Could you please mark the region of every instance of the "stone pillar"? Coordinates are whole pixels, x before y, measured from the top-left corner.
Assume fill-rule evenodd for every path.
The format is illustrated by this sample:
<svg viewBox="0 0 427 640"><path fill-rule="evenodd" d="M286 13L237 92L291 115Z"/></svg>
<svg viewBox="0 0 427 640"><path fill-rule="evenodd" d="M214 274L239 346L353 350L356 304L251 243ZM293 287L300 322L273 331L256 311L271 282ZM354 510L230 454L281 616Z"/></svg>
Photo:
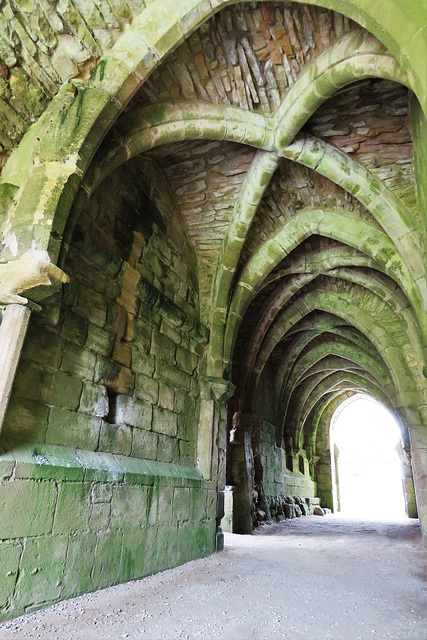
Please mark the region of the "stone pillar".
<svg viewBox="0 0 427 640"><path fill-rule="evenodd" d="M333 512L339 512L341 508L340 494L340 490L339 465L339 449L336 444L334 444L333 455L332 461L333 485L335 485L335 495L333 501ZM332 449L331 451L331 457L332 455Z"/></svg>
<svg viewBox="0 0 427 640"><path fill-rule="evenodd" d="M217 489L216 534L216 551L223 550L223 533L220 526L224 513L225 467L226 432L226 402L234 394L235 386L230 382L221 378L205 376L200 379L201 400L197 451L197 463L199 468L206 480L212 480L216 482Z"/></svg>
<svg viewBox="0 0 427 640"><path fill-rule="evenodd" d="M427 427L423 425L417 426L410 426L409 433L411 449L412 470L415 489L418 515L420 522L424 545L427 548Z"/></svg>
<svg viewBox="0 0 427 640"><path fill-rule="evenodd" d="M45 261L34 258L22 258L0 264L0 303L5 305L0 328L0 432L2 426L16 371L29 322L31 312L30 308L41 310L39 305L20 295L28 290L41 287L43 292L38 295L37 302L49 295L53 283L69 283L69 277L55 265Z"/></svg>
<svg viewBox="0 0 427 640"><path fill-rule="evenodd" d="M206 480L216 479L218 463L215 455L216 453L218 433L218 425L220 414L220 406L224 404L234 393L235 386L231 383L224 379L206 376L200 379L201 398L198 439L197 452L197 463L199 468Z"/></svg>
<svg viewBox="0 0 427 640"><path fill-rule="evenodd" d="M252 445L252 430L258 418L255 414L242 412L236 412L233 417L233 426L230 435L230 456L234 490L233 491L233 533L251 534L253 529L252 516L254 472Z"/></svg>
<svg viewBox="0 0 427 640"><path fill-rule="evenodd" d="M418 518L418 513L417 509L414 484L412 470L412 466L410 454L403 447L400 455L402 470L402 477L406 512L409 518Z"/></svg>
<svg viewBox="0 0 427 640"><path fill-rule="evenodd" d="M332 479L331 456L330 450L322 451L322 455L318 457L315 469L315 480L317 483L317 493L322 506L329 508L333 511L334 510L333 497L333 484Z"/></svg>
<svg viewBox="0 0 427 640"><path fill-rule="evenodd" d="M27 330L31 313L30 309L26 305L13 303L6 306L1 320L0 329L0 432L2 426L11 392L14 379L19 360L22 347Z"/></svg>

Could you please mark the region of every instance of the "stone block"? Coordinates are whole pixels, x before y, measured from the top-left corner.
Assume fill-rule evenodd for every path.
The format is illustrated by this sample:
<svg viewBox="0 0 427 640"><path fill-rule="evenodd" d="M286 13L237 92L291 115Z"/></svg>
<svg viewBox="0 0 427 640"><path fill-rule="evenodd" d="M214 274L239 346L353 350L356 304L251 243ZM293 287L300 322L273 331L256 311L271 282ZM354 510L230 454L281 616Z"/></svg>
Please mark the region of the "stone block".
<svg viewBox="0 0 427 640"><path fill-rule="evenodd" d="M190 351L180 346L177 346L176 355L176 359L178 367L189 374L193 374L197 366L198 362L197 356Z"/></svg>
<svg viewBox="0 0 427 640"><path fill-rule="evenodd" d="M160 328L161 333L168 337L175 345L180 345L182 341L182 332L174 326L165 321L163 317Z"/></svg>
<svg viewBox="0 0 427 640"><path fill-rule="evenodd" d="M75 314L68 310L63 323L61 332L61 336L66 340L84 346L88 332L88 320L80 315Z"/></svg>
<svg viewBox="0 0 427 640"><path fill-rule="evenodd" d="M109 483L104 483L98 482L92 484L91 493L91 500L92 504L101 503L107 503L111 501L112 495L112 489L113 485Z"/></svg>
<svg viewBox="0 0 427 640"><path fill-rule="evenodd" d="M160 281L164 278L163 277L165 266L157 255L149 247L145 247L143 254L143 259L145 264Z"/></svg>
<svg viewBox="0 0 427 640"><path fill-rule="evenodd" d="M58 495L53 530L54 535L65 533L84 531L88 530L90 495L90 485L87 483L75 482L71 483L61 483L58 487Z"/></svg>
<svg viewBox="0 0 427 640"><path fill-rule="evenodd" d="M195 558L194 531L194 524L191 522L179 522L177 529L176 550L177 558L180 562L185 563Z"/></svg>
<svg viewBox="0 0 427 640"><path fill-rule="evenodd" d="M186 488L175 487L173 494L173 516L175 520L180 521L186 521L190 519L190 490Z"/></svg>
<svg viewBox="0 0 427 640"><path fill-rule="evenodd" d="M110 523L111 507L110 503L98 502L92 505L89 516L89 529L94 532L106 530L110 527Z"/></svg>
<svg viewBox="0 0 427 640"><path fill-rule="evenodd" d="M172 522L173 516L173 486L161 486L157 484L154 486L148 488L147 504L148 522L151 525L157 525Z"/></svg>
<svg viewBox="0 0 427 640"><path fill-rule="evenodd" d="M150 402L154 404L158 402L159 385L158 381L151 378L142 374L136 374L136 380L135 393L138 398L146 402Z"/></svg>
<svg viewBox="0 0 427 640"><path fill-rule="evenodd" d="M206 519L206 489L201 489L196 488L191 490L190 499L190 519L193 521L198 521Z"/></svg>
<svg viewBox="0 0 427 640"><path fill-rule="evenodd" d="M178 418L178 432L179 436L182 440L195 442L195 433L197 426L196 420L194 415L190 417L181 415Z"/></svg>
<svg viewBox="0 0 427 640"><path fill-rule="evenodd" d="M191 395L196 398L200 395L200 386L199 382L195 377L191 377L190 380L191 380L190 391Z"/></svg>
<svg viewBox="0 0 427 640"><path fill-rule="evenodd" d="M15 468L16 461L12 453L4 453L0 455L0 481L11 476Z"/></svg>
<svg viewBox="0 0 427 640"><path fill-rule="evenodd" d="M102 421L99 438L98 449L101 451L124 455L130 455L131 451L132 435L132 428L125 425L112 424Z"/></svg>
<svg viewBox="0 0 427 640"><path fill-rule="evenodd" d="M0 574L1 578L0 583L0 608L4 608L13 592L19 569L19 565L22 549L21 544L17 542L13 543L8 542L0 543Z"/></svg>
<svg viewBox="0 0 427 640"><path fill-rule="evenodd" d="M18 367L13 385L12 394L16 396L24 398L28 400L39 400L42 386L44 368L33 362L21 359Z"/></svg>
<svg viewBox="0 0 427 640"><path fill-rule="evenodd" d="M210 489L206 491L206 507L207 519L215 519L216 515L217 505L217 494L216 490Z"/></svg>
<svg viewBox="0 0 427 640"><path fill-rule="evenodd" d="M215 551L215 538L216 526L215 519L209 520L202 521L194 525L193 537L194 547L194 557L202 557L212 553Z"/></svg>
<svg viewBox="0 0 427 640"><path fill-rule="evenodd" d="M109 410L109 403L106 389L104 386L98 385L88 382L84 382L79 407L79 412L83 413L87 413L96 417L103 417L107 415Z"/></svg>
<svg viewBox="0 0 427 640"><path fill-rule="evenodd" d="M53 405L64 408L74 410L78 408L83 385L82 380L75 376L67 374L61 371L45 372L43 379L43 386L41 392L41 401L46 404Z"/></svg>
<svg viewBox="0 0 427 640"><path fill-rule="evenodd" d="M88 380L93 380L96 362L96 356L91 351L73 343L66 343L64 346L64 353L61 365L61 369L67 373L74 374Z"/></svg>
<svg viewBox="0 0 427 640"><path fill-rule="evenodd" d="M48 424L49 409L47 406L35 401L12 397L8 405L2 429L2 435L11 439L23 442L44 442Z"/></svg>
<svg viewBox="0 0 427 640"><path fill-rule="evenodd" d="M133 436L131 452L132 456L143 459L155 460L157 458L158 446L158 441L159 437L158 434L151 431L147 431L143 429L133 428Z"/></svg>
<svg viewBox="0 0 427 640"><path fill-rule="evenodd" d="M60 597L62 589L62 582L68 544L68 536L46 536L39 538L28 538L25 542L21 562L19 577L16 588L16 598L17 604L22 603L27 607L32 605L36 606L54 601Z"/></svg>
<svg viewBox="0 0 427 640"><path fill-rule="evenodd" d="M54 407L50 410L48 427L46 435L46 443L63 445L83 449L95 450L98 443L101 424L101 420L88 415Z"/></svg>
<svg viewBox="0 0 427 640"><path fill-rule="evenodd" d="M147 523L148 516L147 512L148 506L148 496L149 488L145 485L124 485L116 485L113 489L113 493L111 505L111 527L115 529L122 529L130 525L142 527Z"/></svg>
<svg viewBox="0 0 427 640"><path fill-rule="evenodd" d="M186 396L187 398L188 394L180 389L174 389L174 411L179 414L183 413L184 411Z"/></svg>
<svg viewBox="0 0 427 640"><path fill-rule="evenodd" d="M80 533L77 535L70 536L63 578L63 591L61 595L64 598L76 596L89 591L92 589L91 571L93 566L95 553L96 537L94 533Z"/></svg>
<svg viewBox="0 0 427 640"><path fill-rule="evenodd" d="M155 432L171 436L176 436L178 428L178 415L172 412L155 407L153 410L153 424L152 428Z"/></svg>
<svg viewBox="0 0 427 640"><path fill-rule="evenodd" d="M157 450L156 459L162 462L177 462L179 459L179 453L178 442L177 438L168 436L167 435L159 434L158 437L158 443Z"/></svg>
<svg viewBox="0 0 427 640"><path fill-rule="evenodd" d="M160 379L168 384L173 387L178 387L183 389L189 392L191 385L191 377L186 373L180 370L175 367L165 363L157 359L156 364L155 378Z"/></svg>
<svg viewBox="0 0 427 640"><path fill-rule="evenodd" d="M154 372L155 368L155 358L153 355L145 353L144 351L137 349L133 349L132 368L136 373L140 373L148 376L152 376Z"/></svg>
<svg viewBox="0 0 427 640"><path fill-rule="evenodd" d="M175 363L175 359L176 347L175 343L169 338L165 335L156 330L153 330L153 335L151 347L151 354L162 360L171 364Z"/></svg>
<svg viewBox="0 0 427 640"><path fill-rule="evenodd" d="M119 364L108 358L98 355L96 358L96 364L94 376L94 382L98 384L104 385L108 382L117 379L120 373L121 367Z"/></svg>
<svg viewBox="0 0 427 640"><path fill-rule="evenodd" d="M107 315L106 308L106 303L104 295L95 291L86 285L79 288L76 300L73 307L73 311L77 314L87 319L90 323L99 327L103 327L105 324Z"/></svg>
<svg viewBox="0 0 427 640"><path fill-rule="evenodd" d="M139 351L143 351L148 354L150 352L151 346L153 328L143 320L139 318L135 318L133 323L134 329L134 342L137 347Z"/></svg>
<svg viewBox="0 0 427 640"><path fill-rule="evenodd" d="M16 461L16 465L14 477L39 480L54 480L57 482L66 481L83 481L84 476L84 472L74 450L66 447L42 444L38 445L28 444L30 445L14 447L13 451L13 455Z"/></svg>
<svg viewBox="0 0 427 640"><path fill-rule="evenodd" d="M175 402L174 391L171 387L161 382L159 384L159 394L158 403L161 408L166 409L170 411L174 411Z"/></svg>
<svg viewBox="0 0 427 640"><path fill-rule="evenodd" d="M116 419L118 423L123 423L143 429L150 430L152 422L152 404L147 404L133 397L125 395L118 395L116 401Z"/></svg>
<svg viewBox="0 0 427 640"><path fill-rule="evenodd" d="M145 531L138 527L127 527L123 533L123 541L121 567L121 581L127 581L146 576L150 571L149 559L153 549L146 547L146 538Z"/></svg>
<svg viewBox="0 0 427 640"><path fill-rule="evenodd" d="M132 350L131 345L123 341L116 338L113 349L113 354L112 356L113 360L121 364L125 367L130 368L132 361Z"/></svg>
<svg viewBox="0 0 427 640"><path fill-rule="evenodd" d="M88 328L85 346L93 352L107 357L111 355L113 347L114 337L113 333L106 330L100 327L90 324Z"/></svg>
<svg viewBox="0 0 427 640"><path fill-rule="evenodd" d="M124 474L123 470L117 462L112 454L100 452L77 450L77 455L82 465L85 469L85 480L89 482L110 482L114 481L119 482L123 480Z"/></svg>
<svg viewBox="0 0 427 640"><path fill-rule="evenodd" d="M92 575L92 589L98 589L118 583L120 579L121 569L120 570L121 560L123 535L122 532L108 531L96 534L96 547Z"/></svg>
<svg viewBox="0 0 427 640"><path fill-rule="evenodd" d="M108 360L99 355L97 359L97 364L95 372L95 382L106 386L109 390L118 394L132 394L135 387L135 375L132 370L117 363L111 360Z"/></svg>
<svg viewBox="0 0 427 640"><path fill-rule="evenodd" d="M48 331L43 327L38 326L36 322L32 321L28 330L22 353L23 358L54 368L59 368L62 355L62 349L63 341L58 335Z"/></svg>
<svg viewBox="0 0 427 640"><path fill-rule="evenodd" d="M161 571L175 566L180 563L179 551L177 541L177 533L178 527L176 523L171 524L164 524L157 527L156 548L156 570Z"/></svg>
<svg viewBox="0 0 427 640"><path fill-rule="evenodd" d="M193 466L195 463L195 446L193 442L189 442L182 440L178 440L179 452L179 458L180 464L187 466Z"/></svg>

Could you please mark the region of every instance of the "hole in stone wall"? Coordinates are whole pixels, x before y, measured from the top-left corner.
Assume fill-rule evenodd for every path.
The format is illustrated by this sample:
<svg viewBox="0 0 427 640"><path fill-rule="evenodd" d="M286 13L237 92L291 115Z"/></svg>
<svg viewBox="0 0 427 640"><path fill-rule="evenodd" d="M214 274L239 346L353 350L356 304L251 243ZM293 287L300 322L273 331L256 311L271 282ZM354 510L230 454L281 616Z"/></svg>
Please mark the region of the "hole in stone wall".
<svg viewBox="0 0 427 640"><path fill-rule="evenodd" d="M105 418L105 421L110 424L116 424L117 420L117 400L118 394L107 387L108 407L108 413Z"/></svg>
<svg viewBox="0 0 427 640"><path fill-rule="evenodd" d="M305 469L304 458L301 456L299 456L299 470L301 474L305 475Z"/></svg>
<svg viewBox="0 0 427 640"><path fill-rule="evenodd" d="M293 472L294 468L294 464L293 458L291 455L287 455L286 458L286 465L288 470L292 472Z"/></svg>
<svg viewBox="0 0 427 640"><path fill-rule="evenodd" d="M401 436L399 426L391 413L376 401L360 393L341 405L335 413L331 422L331 451L335 451L336 463L336 477L334 502L340 512L346 515L365 518L405 518L405 504L404 500L401 456Z"/></svg>

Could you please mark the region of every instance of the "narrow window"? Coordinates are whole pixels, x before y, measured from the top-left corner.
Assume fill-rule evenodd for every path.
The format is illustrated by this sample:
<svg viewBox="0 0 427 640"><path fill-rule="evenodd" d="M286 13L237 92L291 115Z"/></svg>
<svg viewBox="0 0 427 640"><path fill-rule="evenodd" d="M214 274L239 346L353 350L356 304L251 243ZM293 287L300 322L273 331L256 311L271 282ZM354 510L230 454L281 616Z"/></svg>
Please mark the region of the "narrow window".
<svg viewBox="0 0 427 640"><path fill-rule="evenodd" d="M109 410L107 416L105 417L105 421L110 424L116 424L117 420L117 400L118 394L110 389L107 388L108 406Z"/></svg>

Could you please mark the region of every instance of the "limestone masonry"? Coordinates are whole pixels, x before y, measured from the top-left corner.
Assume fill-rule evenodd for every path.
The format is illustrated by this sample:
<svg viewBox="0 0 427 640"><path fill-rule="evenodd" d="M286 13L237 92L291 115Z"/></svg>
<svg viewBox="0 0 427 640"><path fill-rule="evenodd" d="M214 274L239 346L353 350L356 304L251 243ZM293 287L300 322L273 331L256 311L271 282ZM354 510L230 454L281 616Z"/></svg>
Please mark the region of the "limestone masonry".
<svg viewBox="0 0 427 640"><path fill-rule="evenodd" d="M390 410L400 425L402 474L408 516L420 518L423 535L427 537L427 75L427 9L423 0L312 0L308 2L236 2L228 0L64 0L60 2L0 0L0 621L70 597L157 572L223 549L223 530L249 534L261 523L312 514L318 507L332 509L335 454L330 445L330 425L337 408L356 394L366 394Z"/></svg>

